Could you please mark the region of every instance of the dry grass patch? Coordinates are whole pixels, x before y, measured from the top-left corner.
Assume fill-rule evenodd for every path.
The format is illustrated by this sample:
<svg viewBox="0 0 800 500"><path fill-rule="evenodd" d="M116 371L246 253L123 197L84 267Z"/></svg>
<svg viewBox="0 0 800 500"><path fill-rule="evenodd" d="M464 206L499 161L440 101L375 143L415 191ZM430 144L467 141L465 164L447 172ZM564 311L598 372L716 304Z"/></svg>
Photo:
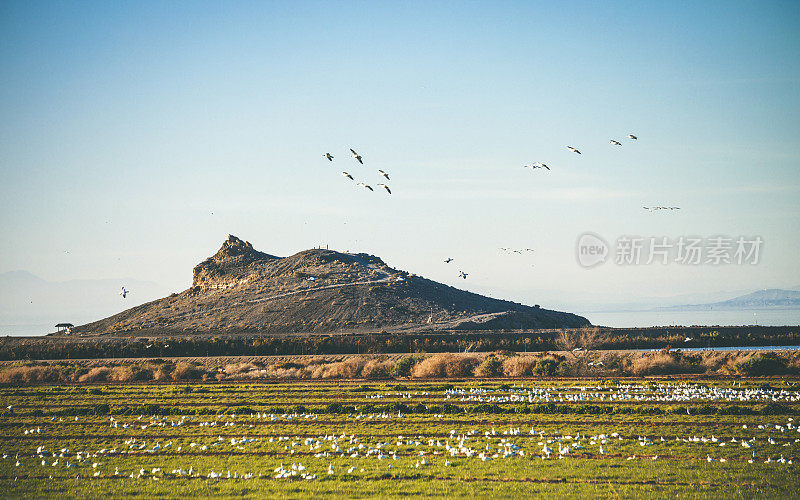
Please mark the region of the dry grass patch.
<svg viewBox="0 0 800 500"><path fill-rule="evenodd" d="M415 378L435 378L458 377L464 377L472 375L474 369L480 362L480 358L475 355L467 355L447 353L443 353L426 358L414 365L411 371L411 376Z"/></svg>

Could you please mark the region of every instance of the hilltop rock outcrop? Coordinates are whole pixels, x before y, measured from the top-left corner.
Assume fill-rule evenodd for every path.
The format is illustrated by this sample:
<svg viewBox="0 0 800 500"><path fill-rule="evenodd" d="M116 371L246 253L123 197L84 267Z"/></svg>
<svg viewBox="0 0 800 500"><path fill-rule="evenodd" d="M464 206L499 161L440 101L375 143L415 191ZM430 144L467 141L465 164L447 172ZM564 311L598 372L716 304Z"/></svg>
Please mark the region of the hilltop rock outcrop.
<svg viewBox="0 0 800 500"><path fill-rule="evenodd" d="M251 243L242 240L230 234L218 252L196 266L193 270L193 287L199 287L205 289L222 289L231 287L242 283L246 283L251 279L258 277L259 263L280 258L253 249Z"/></svg>

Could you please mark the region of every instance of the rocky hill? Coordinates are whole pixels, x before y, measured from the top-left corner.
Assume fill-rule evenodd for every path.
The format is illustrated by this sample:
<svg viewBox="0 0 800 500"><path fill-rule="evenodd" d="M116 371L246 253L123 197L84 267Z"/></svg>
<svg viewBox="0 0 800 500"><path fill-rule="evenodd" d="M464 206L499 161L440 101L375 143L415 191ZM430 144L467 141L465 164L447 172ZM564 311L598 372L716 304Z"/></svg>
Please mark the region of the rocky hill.
<svg viewBox="0 0 800 500"><path fill-rule="evenodd" d="M473 330L578 327L590 324L585 318L572 314L532 307L471 293L388 267L380 258L365 254L344 253L322 249L307 250L288 257L278 257L255 250L250 243L230 235L217 253L196 266L193 273L193 286L186 291L135 307L105 319L73 329L75 333L92 334L135 332L261 332L265 333L385 331L389 332L458 329Z"/></svg>

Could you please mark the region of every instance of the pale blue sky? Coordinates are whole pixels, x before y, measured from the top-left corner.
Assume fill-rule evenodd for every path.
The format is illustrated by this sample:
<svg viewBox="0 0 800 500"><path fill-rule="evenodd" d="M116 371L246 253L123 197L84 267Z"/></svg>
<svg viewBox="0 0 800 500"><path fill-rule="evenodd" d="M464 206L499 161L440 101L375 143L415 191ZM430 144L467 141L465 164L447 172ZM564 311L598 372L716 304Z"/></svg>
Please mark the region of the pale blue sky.
<svg viewBox="0 0 800 500"><path fill-rule="evenodd" d="M391 265L472 290L549 306L547 290L629 297L800 285L800 118L800 2L53 2L7 1L0 4L0 231L0 272L23 268L49 280L124 277L155 281L178 291L190 285L192 266L215 251L230 232L252 242L259 249L283 256L318 244L379 254ZM587 271L576 264L574 242L584 230L605 236L759 235L766 241L759 266L603 266ZM339 173L344 170L374 185L378 167L390 173L393 195L360 191ZM521 260L498 253L499 246L533 247L536 254ZM681 212L647 213L641 205L679 205ZM618 149L607 142L632 132L641 138ZM521 165L538 160L551 164L552 172L525 170ZM365 167L346 157L348 146L363 154ZM470 280L458 280L458 268L470 272ZM321 158L326 150L337 156L332 164ZM457 266L441 264L445 256L455 257ZM567 151L567 144L580 148L581 157Z"/></svg>

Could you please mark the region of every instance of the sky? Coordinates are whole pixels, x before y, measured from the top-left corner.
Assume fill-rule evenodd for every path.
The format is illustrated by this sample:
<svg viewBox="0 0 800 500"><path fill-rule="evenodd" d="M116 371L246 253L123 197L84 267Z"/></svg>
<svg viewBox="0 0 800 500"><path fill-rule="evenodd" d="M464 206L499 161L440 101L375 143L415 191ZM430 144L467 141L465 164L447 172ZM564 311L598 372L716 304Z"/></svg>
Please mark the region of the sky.
<svg viewBox="0 0 800 500"><path fill-rule="evenodd" d="M0 8L0 273L23 269L50 281L117 278L152 281L177 292L190 286L192 267L215 252L230 233L273 255L288 255L318 245L379 255L392 266L465 289L544 306L598 299L620 302L642 297L800 286L800 37L800 2L170 2L65 2L3 1ZM576 260L576 241L585 232L595 233L612 245L621 237L761 237L764 242L756 265L615 264L614 259L587 270ZM379 168L390 174L391 195L377 188ZM549 164L551 171L522 168L536 160ZM500 247L534 249L524 255L503 253ZM348 157L351 146L364 157L364 167ZM680 206L650 213L642 206ZM372 193L355 185L362 180L377 189Z"/></svg>

